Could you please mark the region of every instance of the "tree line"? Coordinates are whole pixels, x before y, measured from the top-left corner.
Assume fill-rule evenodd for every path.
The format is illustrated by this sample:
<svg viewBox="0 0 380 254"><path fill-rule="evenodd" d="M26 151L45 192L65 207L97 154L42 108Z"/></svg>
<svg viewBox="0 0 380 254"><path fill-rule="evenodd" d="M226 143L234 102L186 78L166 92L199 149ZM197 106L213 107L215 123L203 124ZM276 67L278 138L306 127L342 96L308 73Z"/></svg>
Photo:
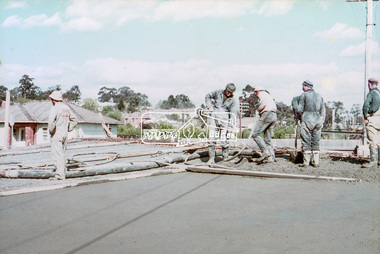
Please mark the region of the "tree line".
<svg viewBox="0 0 380 254"><path fill-rule="evenodd" d="M19 82L20 85L10 90L11 101L16 102L22 103L31 100L47 100L52 92L57 90L60 91L62 90L60 85L53 86L44 91L33 82L34 78L32 78L25 74L22 77ZM75 85L61 95L68 100L75 102L79 102L81 97L81 93L78 85ZM6 93L8 90L8 88L0 84L0 102L5 101L6 99Z"/></svg>

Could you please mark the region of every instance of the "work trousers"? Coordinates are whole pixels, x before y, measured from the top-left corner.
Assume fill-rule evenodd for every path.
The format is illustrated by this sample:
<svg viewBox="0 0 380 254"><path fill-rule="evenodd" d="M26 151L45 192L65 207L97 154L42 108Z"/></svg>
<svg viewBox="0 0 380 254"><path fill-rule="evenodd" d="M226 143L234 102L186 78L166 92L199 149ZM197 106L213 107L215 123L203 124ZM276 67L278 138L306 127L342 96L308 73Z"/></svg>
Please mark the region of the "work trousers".
<svg viewBox="0 0 380 254"><path fill-rule="evenodd" d="M274 111L269 111L267 112L262 113L255 126L252 132L252 137L255 142L256 142L260 149L263 153L268 153L272 151L273 151L273 146L271 141L274 131L275 124L277 120L277 115ZM259 135L264 132L264 138L263 138Z"/></svg>
<svg viewBox="0 0 380 254"><path fill-rule="evenodd" d="M320 143L321 133L322 127L323 125L319 119L315 121L302 121L301 126L301 130L300 134L302 146L302 150L305 151L319 151L320 149Z"/></svg>
<svg viewBox="0 0 380 254"><path fill-rule="evenodd" d="M368 123L366 126L368 142L370 147L375 147L380 146L380 110L379 110L373 115L368 117Z"/></svg>
<svg viewBox="0 0 380 254"><path fill-rule="evenodd" d="M67 139L66 137L60 138L52 137L51 142L51 150L52 156L55 161L56 165L56 170L55 175L56 177L61 179L65 179L66 163L66 155L67 143Z"/></svg>
<svg viewBox="0 0 380 254"><path fill-rule="evenodd" d="M211 116L209 120L209 146L215 146L217 142L220 143L223 148L228 148L229 146L229 135L228 130L229 122L228 124L229 118L229 113L227 112L214 112Z"/></svg>

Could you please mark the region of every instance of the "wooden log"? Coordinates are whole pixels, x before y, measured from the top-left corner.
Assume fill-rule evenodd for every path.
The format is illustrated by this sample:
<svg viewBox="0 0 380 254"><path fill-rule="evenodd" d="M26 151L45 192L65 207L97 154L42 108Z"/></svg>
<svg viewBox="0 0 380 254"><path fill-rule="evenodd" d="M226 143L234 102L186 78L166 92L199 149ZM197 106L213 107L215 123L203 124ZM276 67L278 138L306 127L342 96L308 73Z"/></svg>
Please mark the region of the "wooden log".
<svg viewBox="0 0 380 254"><path fill-rule="evenodd" d="M281 178L299 179L310 180L310 179L315 180L325 180L344 181L353 182L358 180L354 178L331 177L323 176L307 175L289 174L283 173L265 172L245 170L227 169L226 167L222 168L217 168L217 166L213 165L213 168L208 167L192 166L187 166L187 171L191 172L202 173L223 174L234 175L247 176L258 177Z"/></svg>

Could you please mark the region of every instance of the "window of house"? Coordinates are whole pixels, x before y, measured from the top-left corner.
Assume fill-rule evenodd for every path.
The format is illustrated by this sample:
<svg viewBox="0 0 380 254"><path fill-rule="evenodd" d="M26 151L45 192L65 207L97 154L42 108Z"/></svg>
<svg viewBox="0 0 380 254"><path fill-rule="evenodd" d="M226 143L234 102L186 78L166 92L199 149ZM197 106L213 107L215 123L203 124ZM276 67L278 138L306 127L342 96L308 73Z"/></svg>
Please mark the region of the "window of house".
<svg viewBox="0 0 380 254"><path fill-rule="evenodd" d="M44 141L48 141L48 128L42 128L43 140Z"/></svg>

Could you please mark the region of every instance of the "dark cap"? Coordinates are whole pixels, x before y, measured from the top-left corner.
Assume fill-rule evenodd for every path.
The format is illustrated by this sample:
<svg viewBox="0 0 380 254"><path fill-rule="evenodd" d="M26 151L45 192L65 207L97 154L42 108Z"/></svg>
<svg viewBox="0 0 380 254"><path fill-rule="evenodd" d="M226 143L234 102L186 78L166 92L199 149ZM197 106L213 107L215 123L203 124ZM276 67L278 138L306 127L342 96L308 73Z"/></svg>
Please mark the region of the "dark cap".
<svg viewBox="0 0 380 254"><path fill-rule="evenodd" d="M378 84L378 80L375 79L375 78L372 78L368 79L368 82L372 84L376 84L377 85Z"/></svg>
<svg viewBox="0 0 380 254"><path fill-rule="evenodd" d="M236 89L236 86L232 83L228 83L226 86L226 88L229 92L234 93Z"/></svg>

